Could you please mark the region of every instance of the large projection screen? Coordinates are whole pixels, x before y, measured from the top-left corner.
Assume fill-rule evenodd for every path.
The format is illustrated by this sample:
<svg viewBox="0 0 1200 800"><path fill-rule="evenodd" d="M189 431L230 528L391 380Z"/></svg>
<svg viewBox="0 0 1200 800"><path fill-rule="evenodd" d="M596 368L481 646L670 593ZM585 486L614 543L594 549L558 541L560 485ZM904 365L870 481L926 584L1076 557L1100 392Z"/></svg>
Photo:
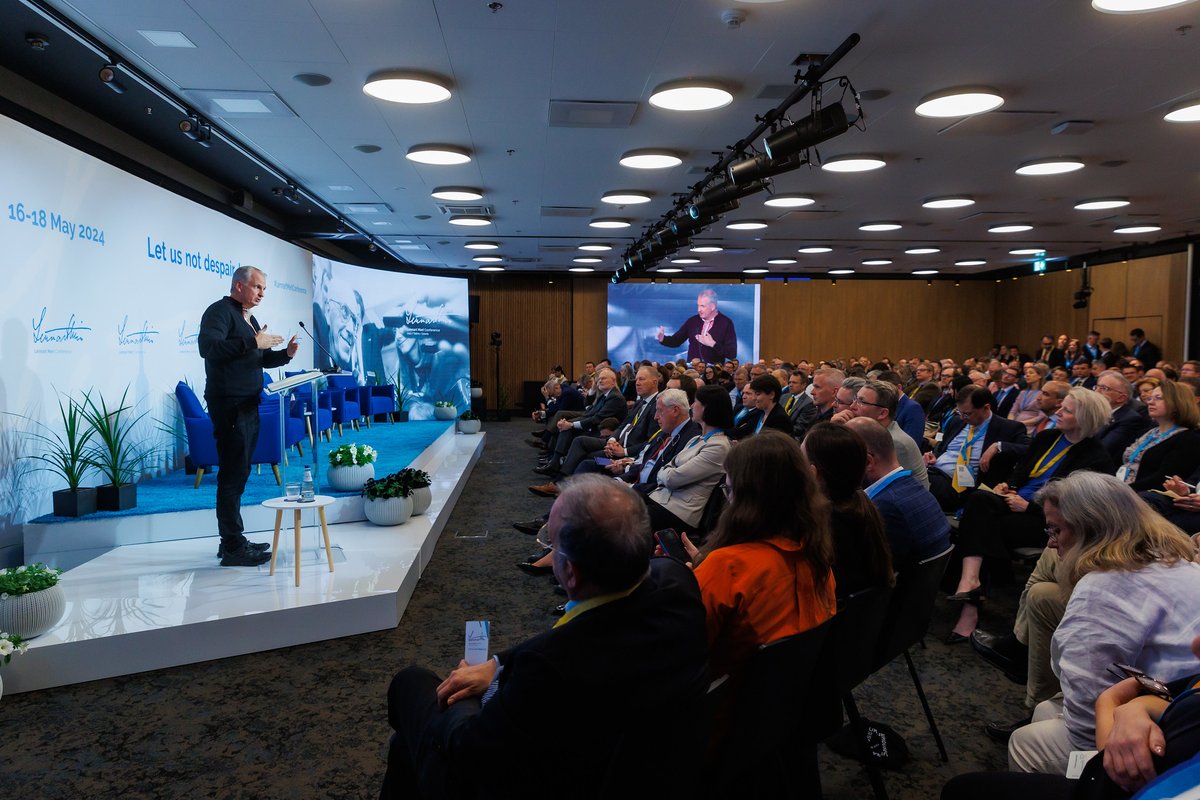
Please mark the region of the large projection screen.
<svg viewBox="0 0 1200 800"><path fill-rule="evenodd" d="M706 363L722 362L735 357L742 363L758 359L759 337L759 285L687 283L673 284L622 283L608 286L607 351L609 359L615 364L645 360L660 361L699 358ZM705 345L695 337L703 334L703 319L695 319L701 294L716 305L716 314L707 336L717 335L713 345ZM660 342L657 335L661 327L667 342ZM685 337L686 328L698 331L695 335ZM678 333L680 341L672 343L671 336Z"/></svg>
<svg viewBox="0 0 1200 800"><path fill-rule="evenodd" d="M314 332L324 351L317 350L314 366L322 368L333 366L354 374L360 384L385 383L395 384L410 420L432 419L434 403L448 400L460 410L470 409L469 313L467 280L414 274L358 267L313 256L313 308Z"/></svg>

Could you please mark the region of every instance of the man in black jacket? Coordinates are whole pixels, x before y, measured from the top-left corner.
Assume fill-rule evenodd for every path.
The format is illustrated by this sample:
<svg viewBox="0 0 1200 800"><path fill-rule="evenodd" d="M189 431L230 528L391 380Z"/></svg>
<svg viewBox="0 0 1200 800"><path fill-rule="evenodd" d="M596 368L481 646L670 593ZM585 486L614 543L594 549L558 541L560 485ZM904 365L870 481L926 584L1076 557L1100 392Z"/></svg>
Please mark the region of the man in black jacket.
<svg viewBox="0 0 1200 800"><path fill-rule="evenodd" d="M618 387L616 373L610 368L600 368L596 374L597 398L582 415L569 419L560 419L556 424L556 432L553 436L552 453L548 462L544 467L539 467L534 471L554 478L560 473L562 463L566 456L574 439L581 434L593 434L599 431L599 422L610 417L614 418L620 423L627 417L628 408L626 402Z"/></svg>
<svg viewBox="0 0 1200 800"><path fill-rule="evenodd" d="M220 464L217 476L216 514L221 542L218 555L222 566L256 566L270 559L267 546L246 541L240 510L241 498L250 470L250 461L258 440L259 428L258 408L263 382L263 369L286 365L296 353L298 344L294 335L283 352L270 349L284 342L282 337L267 332L250 312L262 301L266 287L266 274L253 266L241 266L233 274L230 295L211 304L202 315L198 337L199 352L205 361L206 380L205 397L212 422Z"/></svg>
<svg viewBox="0 0 1200 800"><path fill-rule="evenodd" d="M994 415L991 410L991 395L987 389L971 385L960 390L956 397L956 415L940 433L934 452L925 454L931 491L944 511L952 512L961 508L970 492L981 484L995 484L1004 478L985 469L989 462L983 460L984 453L998 443L1028 444L1028 438L1024 424Z"/></svg>
<svg viewBox="0 0 1200 800"><path fill-rule="evenodd" d="M555 546L553 572L569 596L565 614L553 628L479 665L460 664L443 682L429 670L410 667L395 675L388 693L388 719L394 731L381 798L450 797L545 797L565 792L578 797L670 796L681 790L691 795L691 769L669 768L690 763L704 747L708 666L705 614L696 580L688 568L668 558L651 559L650 525L643 501L629 488L609 478L587 474L571 480L551 509L547 534ZM533 764L529 757L531 745L538 751Z"/></svg>
<svg viewBox="0 0 1200 800"><path fill-rule="evenodd" d="M698 358L705 363L719 363L725 359L737 356L737 337L733 321L719 312L716 292L709 288L701 291L697 298L697 314L688 318L674 334L667 335L661 325L655 337L665 346L675 348L687 341L687 360Z"/></svg>

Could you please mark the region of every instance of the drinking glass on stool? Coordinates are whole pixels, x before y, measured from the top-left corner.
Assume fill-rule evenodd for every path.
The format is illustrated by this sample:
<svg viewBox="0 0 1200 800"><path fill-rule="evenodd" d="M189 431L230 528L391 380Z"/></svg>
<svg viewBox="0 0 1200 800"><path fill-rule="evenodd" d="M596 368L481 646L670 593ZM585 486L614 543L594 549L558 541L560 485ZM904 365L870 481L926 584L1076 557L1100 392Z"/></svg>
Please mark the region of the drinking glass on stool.
<svg viewBox="0 0 1200 800"><path fill-rule="evenodd" d="M289 482L285 484L285 499L289 502L298 502L301 494L301 484L298 482Z"/></svg>

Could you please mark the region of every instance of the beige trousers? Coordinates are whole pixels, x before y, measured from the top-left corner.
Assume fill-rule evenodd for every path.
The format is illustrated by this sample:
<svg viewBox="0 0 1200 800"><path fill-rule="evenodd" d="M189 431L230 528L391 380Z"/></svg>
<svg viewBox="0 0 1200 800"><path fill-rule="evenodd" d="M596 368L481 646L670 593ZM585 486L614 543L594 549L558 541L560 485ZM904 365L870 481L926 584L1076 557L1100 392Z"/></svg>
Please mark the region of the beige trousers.
<svg viewBox="0 0 1200 800"><path fill-rule="evenodd" d="M1059 694L1054 697L1037 705L1031 723L1016 730L1008 742L1009 771L1066 775L1070 753L1075 749L1072 745L1062 715L1063 697Z"/></svg>
<svg viewBox="0 0 1200 800"><path fill-rule="evenodd" d="M1028 647L1028 677L1025 706L1031 709L1060 692L1059 683L1050 666L1050 643L1054 632L1063 616L1069 595L1056 581L1058 557L1054 549L1046 548L1030 575L1020 598L1014 629L1015 637Z"/></svg>

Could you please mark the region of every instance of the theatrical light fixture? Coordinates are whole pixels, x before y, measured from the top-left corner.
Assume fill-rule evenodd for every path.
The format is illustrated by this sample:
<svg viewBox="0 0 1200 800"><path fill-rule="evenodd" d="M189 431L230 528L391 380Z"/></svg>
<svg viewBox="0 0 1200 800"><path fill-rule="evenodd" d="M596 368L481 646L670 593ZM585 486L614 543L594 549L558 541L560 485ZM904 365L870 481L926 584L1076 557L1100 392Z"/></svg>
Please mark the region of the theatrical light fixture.
<svg viewBox="0 0 1200 800"><path fill-rule="evenodd" d="M604 229L618 229L630 227L631 223L628 220L615 218L598 218L593 220L589 223L589 227Z"/></svg>
<svg viewBox="0 0 1200 800"><path fill-rule="evenodd" d="M448 220L449 224L458 226L477 227L491 225L492 223L491 219L485 217L473 215L451 215Z"/></svg>
<svg viewBox="0 0 1200 800"><path fill-rule="evenodd" d="M879 221L875 222L869 222L861 224L858 229L865 232L882 232L898 230L902 227L901 223L889 221Z"/></svg>
<svg viewBox="0 0 1200 800"><path fill-rule="evenodd" d="M1023 224L1006 224L993 226L987 229L989 233L998 234L1003 234L1025 232L1033 229L1033 225Z"/></svg>
<svg viewBox="0 0 1200 800"><path fill-rule="evenodd" d="M492 250L499 249L499 244L495 242L485 241L470 241L463 246L468 249L481 250Z"/></svg>
<svg viewBox="0 0 1200 800"><path fill-rule="evenodd" d="M986 260L978 259L967 259L963 260L954 261L955 266L965 267L986 265Z"/></svg>
<svg viewBox="0 0 1200 800"><path fill-rule="evenodd" d="M178 122L178 129L188 138L204 147L211 147L211 127L206 123L202 122L198 116L193 115Z"/></svg>
<svg viewBox="0 0 1200 800"><path fill-rule="evenodd" d="M109 64L101 67L98 73L99 80L115 93L122 94L127 90L124 84L119 80L116 72L117 68L117 64Z"/></svg>
<svg viewBox="0 0 1200 800"><path fill-rule="evenodd" d="M767 156L776 162L801 153L807 149L848 131L849 125L843 105L836 104L824 107L804 118L764 138L763 148Z"/></svg>
<svg viewBox="0 0 1200 800"><path fill-rule="evenodd" d="M447 201L466 202L481 200L483 196L482 190L468 187L447 186L435 188L431 194L433 198Z"/></svg>
<svg viewBox="0 0 1200 800"><path fill-rule="evenodd" d="M1166 121L1178 123L1200 122L1200 100L1192 100L1176 106L1162 118Z"/></svg>
<svg viewBox="0 0 1200 800"><path fill-rule="evenodd" d="M649 98L649 103L658 108L675 111L698 111L711 110L731 104L733 97L731 93L718 85L699 81L676 81L660 85Z"/></svg>
<svg viewBox="0 0 1200 800"><path fill-rule="evenodd" d="M432 76L417 73L393 70L386 70L371 75L363 86L363 91L370 96L389 102L408 104L430 104L444 101L452 97L449 89Z"/></svg>
<svg viewBox="0 0 1200 800"><path fill-rule="evenodd" d="M737 184L743 184L758 181L794 170L808 162L799 153L778 161L765 154L758 154L730 164L727 170L727 175L730 181Z"/></svg>
<svg viewBox="0 0 1200 800"><path fill-rule="evenodd" d="M406 154L406 159L419 163L429 165L459 165L471 162L471 156L466 149L448 145L428 144L412 146Z"/></svg>
<svg viewBox="0 0 1200 800"><path fill-rule="evenodd" d="M1187 4L1195 0L1092 0L1092 7L1099 11L1112 14L1132 14L1148 12Z"/></svg>
<svg viewBox="0 0 1200 800"><path fill-rule="evenodd" d="M797 252L805 254L820 254L832 252L832 248L823 246L812 246L808 247L800 248Z"/></svg>
<svg viewBox="0 0 1200 800"><path fill-rule="evenodd" d="M682 159L673 152L648 149L641 149L627 152L622 156L619 162L622 166L638 169L663 169L677 166L682 163Z"/></svg>
<svg viewBox="0 0 1200 800"><path fill-rule="evenodd" d="M743 269L743 273L748 274L762 274L770 272L767 268L758 267L756 268L749 268Z"/></svg>
<svg viewBox="0 0 1200 800"><path fill-rule="evenodd" d="M884 266L892 264L893 260L878 258L876 259L871 259L863 260L862 263L865 266Z"/></svg>
<svg viewBox="0 0 1200 800"><path fill-rule="evenodd" d="M603 259L596 257L578 257L572 259L573 263L590 264L601 263Z"/></svg>
<svg viewBox="0 0 1200 800"><path fill-rule="evenodd" d="M577 273L591 273L595 271L594 268L588 267L571 267L567 270L570 272Z"/></svg>
<svg viewBox="0 0 1200 800"><path fill-rule="evenodd" d="M828 271L828 274L833 275L845 275L854 274L855 270L846 268L840 268L838 269L832 269Z"/></svg>
<svg viewBox="0 0 1200 800"><path fill-rule="evenodd" d="M921 270L917 270L912 273L914 275L924 276L938 274L938 270L934 269L923 269Z"/></svg>
<svg viewBox="0 0 1200 800"><path fill-rule="evenodd" d="M814 204L815 200L808 196L792 194L777 194L764 201L764 205L771 207L784 208L796 208L808 206Z"/></svg>
<svg viewBox="0 0 1200 800"><path fill-rule="evenodd" d="M788 258L774 258L768 260L767 263L771 265L789 265L798 263L796 259Z"/></svg>
<svg viewBox="0 0 1200 800"><path fill-rule="evenodd" d="M1128 206L1130 201L1123 198L1101 198L1077 203L1074 207L1075 210L1087 211L1096 210L1108 210Z"/></svg>
<svg viewBox="0 0 1200 800"><path fill-rule="evenodd" d="M937 118L947 118L968 116L988 112L1000 107L1004 102L1003 97L993 89L982 87L957 87L936 92L925 96L914 110L918 116Z"/></svg>
<svg viewBox="0 0 1200 800"><path fill-rule="evenodd" d="M579 250L591 252L605 252L610 251L613 249L612 245L604 243L583 243L578 248Z"/></svg>
<svg viewBox="0 0 1200 800"><path fill-rule="evenodd" d="M906 249L904 252L909 255L922 255L935 254L940 252L940 248L927 246L925 247L915 247Z"/></svg>
<svg viewBox="0 0 1200 800"><path fill-rule="evenodd" d="M1044 255L1046 252L1044 248L1020 248L1018 249L1010 250L1008 254L1013 255L1022 256L1031 255Z"/></svg>
<svg viewBox="0 0 1200 800"><path fill-rule="evenodd" d="M496 263L501 262L505 259L501 256L491 255L484 255L480 256L476 256L472 258L473 261L481 263Z"/></svg>
<svg viewBox="0 0 1200 800"><path fill-rule="evenodd" d="M976 202L971 198L967 196L946 196L929 198L922 203L922 207L933 209L941 209L958 208L972 205Z"/></svg>
<svg viewBox="0 0 1200 800"><path fill-rule="evenodd" d="M1113 232L1117 234L1137 234L1157 232L1161 230L1160 226L1145 224L1139 225L1131 225L1115 228Z"/></svg>
<svg viewBox="0 0 1200 800"><path fill-rule="evenodd" d="M874 156L855 155L836 157L823 162L821 168L826 171L842 173L864 172L881 168L886 165L886 161Z"/></svg>
<svg viewBox="0 0 1200 800"><path fill-rule="evenodd" d="M760 230L769 226L766 222L759 220L737 220L726 224L726 228L732 230Z"/></svg>
<svg viewBox="0 0 1200 800"><path fill-rule="evenodd" d="M505 268L500 266L484 266L479 268L479 271L490 272L498 272L505 271Z"/></svg>
<svg viewBox="0 0 1200 800"><path fill-rule="evenodd" d="M699 246L694 246L690 248L691 252L698 253L711 253L722 252L724 248L713 245L701 245Z"/></svg>
<svg viewBox="0 0 1200 800"><path fill-rule="evenodd" d="M631 205L651 202L651 196L643 192L623 191L615 191L607 193L601 197L601 201L605 203L617 205Z"/></svg>
<svg viewBox="0 0 1200 800"><path fill-rule="evenodd" d="M1074 157L1058 157L1047 159L1041 159L1023 163L1016 170L1016 174L1030 176L1056 175L1076 171L1084 167L1083 161Z"/></svg>
<svg viewBox="0 0 1200 800"><path fill-rule="evenodd" d="M739 185L725 179L713 186L697 197L693 204L687 207L687 214L694 219L710 214L719 214L737 207L739 199L766 189L765 181L756 181Z"/></svg>

